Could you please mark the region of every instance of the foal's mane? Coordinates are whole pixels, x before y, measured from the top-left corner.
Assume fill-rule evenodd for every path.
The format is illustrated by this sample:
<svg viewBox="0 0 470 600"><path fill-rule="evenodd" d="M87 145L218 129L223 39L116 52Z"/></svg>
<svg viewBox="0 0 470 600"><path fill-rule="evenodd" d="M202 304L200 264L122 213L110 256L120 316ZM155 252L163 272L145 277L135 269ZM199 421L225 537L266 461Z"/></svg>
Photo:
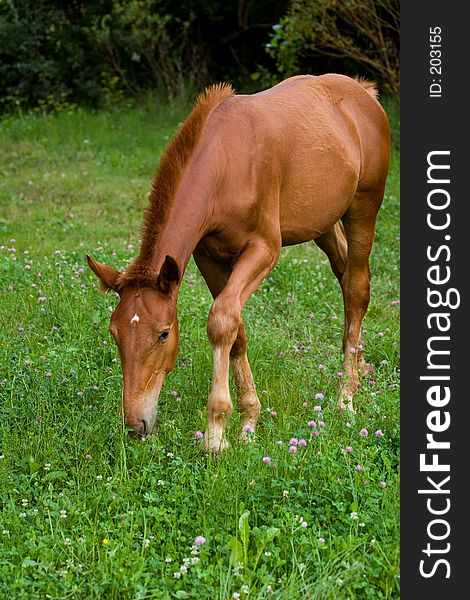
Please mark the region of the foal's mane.
<svg viewBox="0 0 470 600"><path fill-rule="evenodd" d="M377 100L379 99L379 92L376 83L369 80L362 76L357 76L353 78L369 93L370 97L371 96Z"/></svg>
<svg viewBox="0 0 470 600"><path fill-rule="evenodd" d="M117 283L120 287L134 283L142 286L147 284L154 285L158 275L151 266L151 261L155 242L165 222L177 188L185 167L192 155L200 138L204 126L211 112L224 100L234 94L231 84L219 83L206 88L197 98L194 108L188 118L181 125L165 149L160 159L159 165L153 179L149 196L149 202L144 214L143 223L141 229L142 242L139 256L119 278Z"/></svg>

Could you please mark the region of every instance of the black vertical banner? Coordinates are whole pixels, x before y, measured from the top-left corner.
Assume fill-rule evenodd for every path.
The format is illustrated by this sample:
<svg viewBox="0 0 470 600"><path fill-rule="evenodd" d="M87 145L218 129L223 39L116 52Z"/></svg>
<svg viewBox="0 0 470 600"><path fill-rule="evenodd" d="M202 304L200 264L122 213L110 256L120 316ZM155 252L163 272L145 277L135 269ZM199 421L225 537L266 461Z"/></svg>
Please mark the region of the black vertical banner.
<svg viewBox="0 0 470 600"><path fill-rule="evenodd" d="M467 50L470 8L467 2L429 0L425 2L406 0L401 3L401 301L402 317L401 340L401 420L402 424L401 453L401 596L404 600L419 598L433 599L469 597L467 577L470 572L468 543L470 536L469 496L470 386L470 365L467 339L470 333L469 306L470 192L467 184L470 174L468 139L470 133Z"/></svg>

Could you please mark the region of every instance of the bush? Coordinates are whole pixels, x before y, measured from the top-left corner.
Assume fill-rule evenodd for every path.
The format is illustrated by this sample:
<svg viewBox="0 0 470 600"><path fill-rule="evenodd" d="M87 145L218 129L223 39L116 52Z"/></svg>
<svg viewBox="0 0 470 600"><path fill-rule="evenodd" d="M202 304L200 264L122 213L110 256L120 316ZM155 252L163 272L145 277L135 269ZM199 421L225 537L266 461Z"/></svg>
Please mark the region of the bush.
<svg viewBox="0 0 470 600"><path fill-rule="evenodd" d="M0 79L3 90L0 87L0 108L22 105L37 105L41 102L50 106L72 101L95 106L100 102L101 90L101 73L105 67L105 60L95 38L95 26L100 14L110 2L105 1L60 3L48 0L37 2L30 0L13 0L0 3Z"/></svg>
<svg viewBox="0 0 470 600"><path fill-rule="evenodd" d="M101 21L97 37L106 53L110 70L114 72L129 92L136 93L142 87L154 87L163 91L168 98L178 97L184 99L187 82L194 77L200 82L206 79L204 62L199 56L199 47L192 38L193 13L182 10L180 15L167 11L165 0L114 0L111 11Z"/></svg>
<svg viewBox="0 0 470 600"><path fill-rule="evenodd" d="M376 79L389 91L398 96L399 91L399 0L291 0L289 9L285 17L273 27L274 33L267 47L268 52L275 61L278 71L284 76L291 75L306 68L315 69L315 61L320 57L328 60L329 67L356 72L357 70Z"/></svg>
<svg viewBox="0 0 470 600"><path fill-rule="evenodd" d="M105 100L119 98L124 93L139 96L145 88L156 88L171 99L184 99L188 82L199 88L213 81L225 80L244 90L255 62L269 63L263 44L272 26L286 10L287 0L240 0L236 3L225 3L220 0L183 0L177 3L169 0L75 0L68 2L57 0L0 0L0 111L17 106L38 107L49 110L74 104L97 106Z"/></svg>

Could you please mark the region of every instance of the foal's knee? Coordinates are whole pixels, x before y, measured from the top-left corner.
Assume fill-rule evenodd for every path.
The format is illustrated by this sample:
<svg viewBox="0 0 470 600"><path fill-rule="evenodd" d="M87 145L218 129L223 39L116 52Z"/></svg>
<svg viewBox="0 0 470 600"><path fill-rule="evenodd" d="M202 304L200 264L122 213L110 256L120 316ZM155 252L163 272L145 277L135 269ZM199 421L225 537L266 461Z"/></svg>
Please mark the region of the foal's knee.
<svg viewBox="0 0 470 600"><path fill-rule="evenodd" d="M233 406L230 397L227 398L223 397L209 395L208 404L208 408L209 412L212 417L217 419L221 417L229 418L233 410Z"/></svg>
<svg viewBox="0 0 470 600"><path fill-rule="evenodd" d="M232 345L236 338L240 322L240 315L241 311L238 302L223 298L220 296L214 300L211 307L207 324L207 332L209 340L213 346L219 346Z"/></svg>

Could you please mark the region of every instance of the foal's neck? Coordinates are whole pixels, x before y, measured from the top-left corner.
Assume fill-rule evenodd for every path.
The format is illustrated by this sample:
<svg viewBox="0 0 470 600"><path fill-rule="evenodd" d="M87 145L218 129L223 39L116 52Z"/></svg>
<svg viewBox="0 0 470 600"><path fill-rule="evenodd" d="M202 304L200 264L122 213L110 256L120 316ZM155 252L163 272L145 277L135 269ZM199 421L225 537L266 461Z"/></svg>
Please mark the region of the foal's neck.
<svg viewBox="0 0 470 600"><path fill-rule="evenodd" d="M212 210L211 205L215 191L215 182L207 166L202 167L196 159L195 164L191 164L182 178L174 196L172 202L154 242L151 256L148 261L154 271L159 272L161 266L167 255L174 258L182 275L193 252L200 240L210 231Z"/></svg>

